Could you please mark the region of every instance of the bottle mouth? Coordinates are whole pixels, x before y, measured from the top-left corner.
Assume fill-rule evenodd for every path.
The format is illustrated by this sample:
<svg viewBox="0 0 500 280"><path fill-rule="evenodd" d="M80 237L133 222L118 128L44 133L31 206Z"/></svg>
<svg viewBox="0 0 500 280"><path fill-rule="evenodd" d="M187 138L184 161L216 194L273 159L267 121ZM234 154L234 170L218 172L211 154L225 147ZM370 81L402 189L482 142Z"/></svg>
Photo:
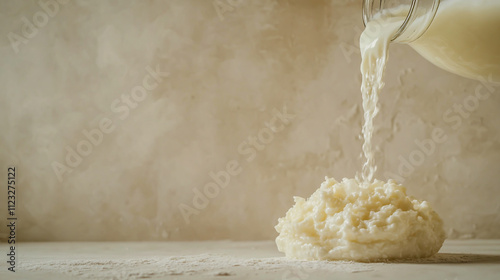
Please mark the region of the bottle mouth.
<svg viewBox="0 0 500 280"><path fill-rule="evenodd" d="M398 16L404 17L404 20L399 28L396 32L391 40L403 43L408 43L414 41L424 34L432 22L437 12L441 0L424 0L396 1L398 5L390 5L382 0L378 1L372 0L363 0L362 14L364 27L377 16L387 17L396 16L391 12L398 9Z"/></svg>

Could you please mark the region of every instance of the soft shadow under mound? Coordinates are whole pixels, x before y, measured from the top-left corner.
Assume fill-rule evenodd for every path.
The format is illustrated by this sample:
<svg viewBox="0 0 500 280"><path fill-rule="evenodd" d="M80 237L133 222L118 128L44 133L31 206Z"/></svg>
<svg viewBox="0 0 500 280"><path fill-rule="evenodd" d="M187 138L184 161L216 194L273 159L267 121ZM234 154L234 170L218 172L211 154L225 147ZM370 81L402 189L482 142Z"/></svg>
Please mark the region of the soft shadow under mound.
<svg viewBox="0 0 500 280"><path fill-rule="evenodd" d="M497 263L500 264L500 255L471 254L449 253L439 253L429 258L419 259L393 260L388 260L387 263L396 263L419 264L461 264L472 263L476 264L480 263L489 264L493 264Z"/></svg>

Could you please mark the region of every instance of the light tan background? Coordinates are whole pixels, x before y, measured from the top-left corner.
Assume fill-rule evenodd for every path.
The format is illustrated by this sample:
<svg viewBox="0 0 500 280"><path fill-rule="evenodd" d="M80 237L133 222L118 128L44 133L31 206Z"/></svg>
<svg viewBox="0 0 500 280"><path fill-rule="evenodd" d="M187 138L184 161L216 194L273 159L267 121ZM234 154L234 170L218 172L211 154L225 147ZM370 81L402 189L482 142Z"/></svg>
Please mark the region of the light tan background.
<svg viewBox="0 0 500 280"><path fill-rule="evenodd" d="M276 235L273 226L292 204L292 195L309 196L328 175L338 179L354 176L362 164L360 132L362 113L361 109L358 38L361 31L361 1L270 1L185 0L171 1L73 1L58 4L58 10L33 35L23 20L45 11L37 1L16 1L0 0L0 151L1 181L6 182L7 166L17 166L18 236L21 240L181 240L208 239L273 239ZM381 112L376 121L378 178L396 177L404 182L410 194L429 201L443 218L450 238L500 238L500 91L440 70L420 57L409 46L395 45L391 47L385 90L381 98ZM112 106L124 106L120 96L130 96L149 74L147 67L170 73L125 115ZM75 167L68 166L65 157L85 141L84 130L94 131L104 119L112 122L112 128ZM239 172L216 194L193 205L194 195L213 180L208 174L225 170L228 163ZM448 139L426 155L423 163L418 162L419 148L415 142L429 138L435 127L443 129ZM290 117L283 127L278 120L271 135L265 125L285 107ZM266 143L259 143L253 159L248 150L248 140L260 133ZM413 154L414 171L410 174L397 170ZM474 104L470 97L478 87L490 96ZM449 110L465 102L474 110L462 115ZM195 210L187 224L179 208ZM61 176L60 181L53 167L64 165L68 168ZM12 45L12 33L24 37L21 43ZM1 204L5 209L6 184L2 183ZM3 241L8 236L4 225L0 230ZM2 208L0 219L6 221L6 213Z"/></svg>

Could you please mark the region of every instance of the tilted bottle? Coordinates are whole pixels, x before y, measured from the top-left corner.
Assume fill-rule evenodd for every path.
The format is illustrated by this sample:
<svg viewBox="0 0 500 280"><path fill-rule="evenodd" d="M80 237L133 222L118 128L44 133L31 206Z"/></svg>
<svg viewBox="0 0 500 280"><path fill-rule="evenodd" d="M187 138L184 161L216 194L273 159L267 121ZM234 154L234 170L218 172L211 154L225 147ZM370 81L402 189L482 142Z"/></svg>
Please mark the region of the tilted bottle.
<svg viewBox="0 0 500 280"><path fill-rule="evenodd" d="M500 0L401 0L397 1L383 0L363 0L363 18L365 25L377 17L398 17L401 23L400 27L393 37L392 42L408 44L426 59L439 67L455 74L474 79L500 83Z"/></svg>

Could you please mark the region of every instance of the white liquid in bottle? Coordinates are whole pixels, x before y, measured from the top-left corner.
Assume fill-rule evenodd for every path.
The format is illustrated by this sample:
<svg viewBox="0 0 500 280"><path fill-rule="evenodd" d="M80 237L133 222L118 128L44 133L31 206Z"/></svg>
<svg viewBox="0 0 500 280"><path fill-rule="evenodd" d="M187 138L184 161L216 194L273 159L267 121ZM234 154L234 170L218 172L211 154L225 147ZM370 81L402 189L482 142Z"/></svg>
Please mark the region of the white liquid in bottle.
<svg viewBox="0 0 500 280"><path fill-rule="evenodd" d="M455 0L443 2L440 6L435 18L426 32L418 39L410 44L418 53L431 62L441 68L453 73L466 77L481 80L488 80L500 83L500 0Z"/></svg>

